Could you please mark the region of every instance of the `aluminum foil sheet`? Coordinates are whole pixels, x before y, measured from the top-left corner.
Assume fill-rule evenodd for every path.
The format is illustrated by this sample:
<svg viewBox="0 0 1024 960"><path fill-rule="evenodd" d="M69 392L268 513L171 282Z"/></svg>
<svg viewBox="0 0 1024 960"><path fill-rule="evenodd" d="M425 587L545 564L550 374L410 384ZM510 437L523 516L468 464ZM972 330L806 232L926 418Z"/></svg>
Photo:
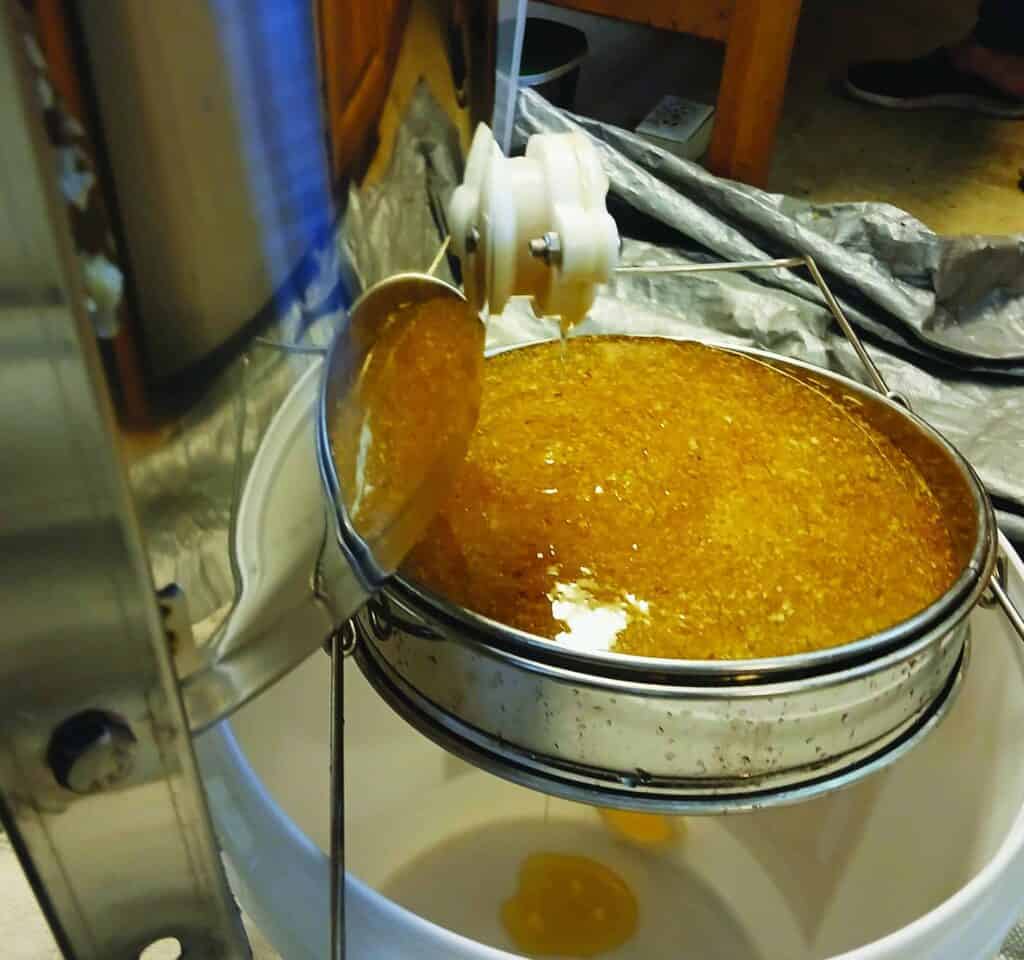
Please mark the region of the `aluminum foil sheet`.
<svg viewBox="0 0 1024 960"><path fill-rule="evenodd" d="M1004 944L997 960L1024 960L1024 923L1018 923L1011 932Z"/></svg>
<svg viewBox="0 0 1024 960"><path fill-rule="evenodd" d="M292 387L318 356L307 351L327 346L351 296L336 239L314 255L316 270L302 301L289 303L208 388L200 401L173 428L155 451L133 462L129 477L149 550L156 586L175 583L183 588L197 641L203 643L224 627L239 588L231 545L233 520L250 465L271 420Z"/></svg>
<svg viewBox="0 0 1024 960"><path fill-rule="evenodd" d="M403 123L395 139L395 146L387 176L363 188L350 190L340 237L347 257L363 288L398 272L427 270L448 234L446 210L451 193L462 177L462 159L458 132L422 82L412 97ZM461 282L458 259L452 255L444 258L435 271L436 275L449 282Z"/></svg>

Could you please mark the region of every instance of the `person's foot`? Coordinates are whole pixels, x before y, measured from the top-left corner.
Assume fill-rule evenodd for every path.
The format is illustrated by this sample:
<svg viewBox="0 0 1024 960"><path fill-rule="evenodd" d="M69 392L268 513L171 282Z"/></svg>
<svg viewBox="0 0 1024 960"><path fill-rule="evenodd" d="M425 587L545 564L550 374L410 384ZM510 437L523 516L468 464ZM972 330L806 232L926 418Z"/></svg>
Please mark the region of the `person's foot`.
<svg viewBox="0 0 1024 960"><path fill-rule="evenodd" d="M970 37L962 43L951 49L950 53L955 67L962 72L984 79L995 86L1003 93L1024 102L1024 55L1014 55L991 49Z"/></svg>
<svg viewBox="0 0 1024 960"><path fill-rule="evenodd" d="M951 108L968 110L1002 118L1024 118L1024 59L990 51L971 40L953 49L941 48L915 60L871 62L851 65L847 73L846 90L851 96L875 105L897 109Z"/></svg>

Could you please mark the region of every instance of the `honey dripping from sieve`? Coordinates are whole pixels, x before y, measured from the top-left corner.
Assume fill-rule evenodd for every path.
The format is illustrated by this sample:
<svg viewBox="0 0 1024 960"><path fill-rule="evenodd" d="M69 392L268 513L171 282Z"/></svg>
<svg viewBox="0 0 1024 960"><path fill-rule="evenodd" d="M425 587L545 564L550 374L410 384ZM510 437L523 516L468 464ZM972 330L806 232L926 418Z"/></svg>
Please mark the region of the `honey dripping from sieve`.
<svg viewBox="0 0 1024 960"><path fill-rule="evenodd" d="M567 348L556 341L507 352L486 361L480 419L452 490L427 534L405 563L404 574L459 604L498 621L578 649L686 659L772 658L835 646L892 626L934 602L951 584L958 569L940 505L909 456L867 420L855 395L829 394L823 387L750 357L690 342L624 337L574 337Z"/></svg>
<svg viewBox="0 0 1024 960"><path fill-rule="evenodd" d="M600 808L598 812L607 829L619 838L635 845L653 850L667 847L679 838L681 829L680 822L663 815Z"/></svg>

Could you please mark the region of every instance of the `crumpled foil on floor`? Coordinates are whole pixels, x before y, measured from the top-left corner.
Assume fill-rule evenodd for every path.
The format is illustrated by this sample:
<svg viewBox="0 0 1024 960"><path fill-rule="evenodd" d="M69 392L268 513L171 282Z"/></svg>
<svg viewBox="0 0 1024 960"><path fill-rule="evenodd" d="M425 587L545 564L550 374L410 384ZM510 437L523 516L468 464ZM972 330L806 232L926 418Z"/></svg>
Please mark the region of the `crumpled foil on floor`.
<svg viewBox="0 0 1024 960"><path fill-rule="evenodd" d="M341 242L363 289L398 272L427 270L447 235L446 208L452 191L463 175L458 131L422 83L412 98L396 138L388 172L382 180L349 192L341 235ZM451 253L439 263L434 275L449 282L460 282L458 259Z"/></svg>
<svg viewBox="0 0 1024 960"><path fill-rule="evenodd" d="M300 376L318 359L316 355L290 352L278 345L298 344L304 349L327 347L337 324L343 322L344 308L338 302L342 273L337 244L333 242L316 256L317 272L302 301L289 304L210 385L198 403L177 423L154 451L132 462L129 477L148 548L154 580L158 587L175 582L184 590L197 642L203 643L223 625L238 590L231 540L233 518L253 459L271 420Z"/></svg>
<svg viewBox="0 0 1024 960"><path fill-rule="evenodd" d="M997 960L1024 960L1024 922L1017 925L1011 932L1004 944Z"/></svg>

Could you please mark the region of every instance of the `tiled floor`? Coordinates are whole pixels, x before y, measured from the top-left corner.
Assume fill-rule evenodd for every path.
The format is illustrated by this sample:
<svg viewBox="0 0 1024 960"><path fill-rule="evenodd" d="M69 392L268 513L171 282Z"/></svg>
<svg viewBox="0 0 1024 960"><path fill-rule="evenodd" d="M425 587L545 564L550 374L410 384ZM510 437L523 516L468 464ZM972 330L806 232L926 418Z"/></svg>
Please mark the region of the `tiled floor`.
<svg viewBox="0 0 1024 960"><path fill-rule="evenodd" d="M977 0L805 0L769 189L821 201L887 201L908 210L938 231L952 233L1024 233L1024 193L1016 186L1024 166L1024 121L1000 121L954 112L903 113L885 111L851 101L838 90L848 60L914 54L960 37L972 24ZM627 126L634 126L663 93L676 93L713 103L721 64L721 48L696 39L593 18L581 18L591 44L591 56L583 71L577 105L580 110ZM573 16L541 4L531 4L534 13L563 19Z"/></svg>

